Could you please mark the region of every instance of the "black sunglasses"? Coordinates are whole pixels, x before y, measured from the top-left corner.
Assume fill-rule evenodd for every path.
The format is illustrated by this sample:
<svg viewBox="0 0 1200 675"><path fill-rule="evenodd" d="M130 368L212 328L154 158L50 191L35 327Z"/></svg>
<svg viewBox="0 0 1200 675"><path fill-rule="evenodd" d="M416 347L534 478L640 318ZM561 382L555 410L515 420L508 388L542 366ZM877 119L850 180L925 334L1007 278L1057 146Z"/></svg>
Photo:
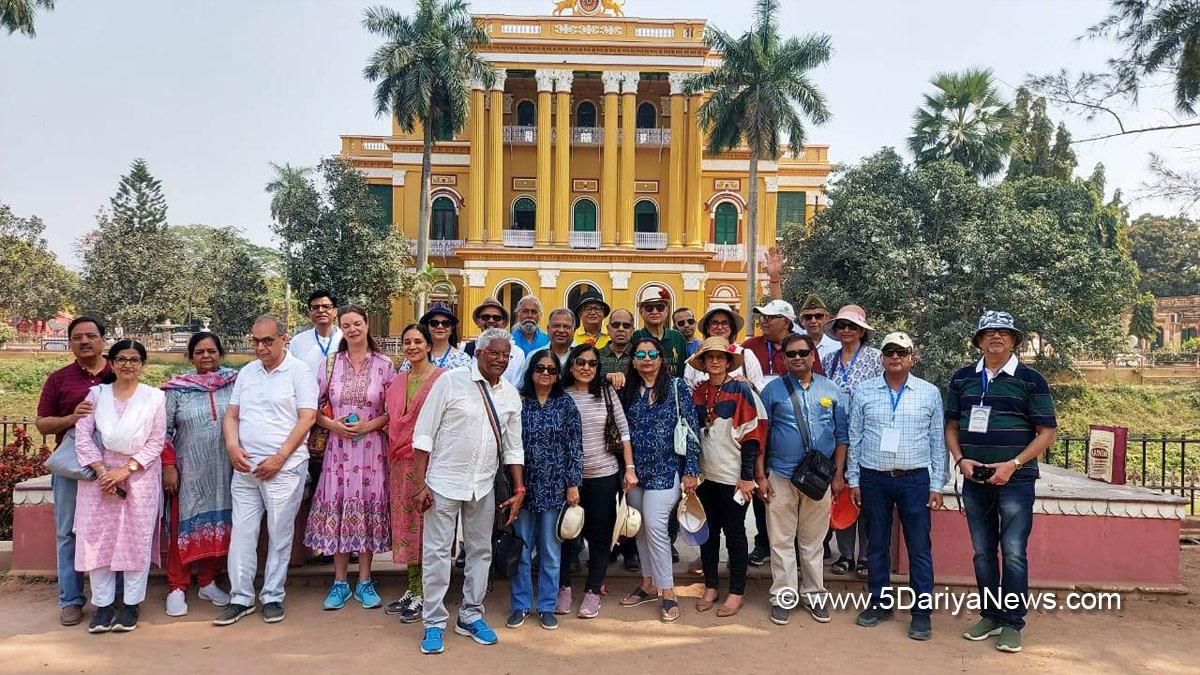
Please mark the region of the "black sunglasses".
<svg viewBox="0 0 1200 675"><path fill-rule="evenodd" d="M559 369L553 366L542 364L538 364L533 367L534 372L542 374L557 375L559 374Z"/></svg>
<svg viewBox="0 0 1200 675"><path fill-rule="evenodd" d="M838 321L834 323L833 328L835 331L851 329L856 329L860 327L852 322Z"/></svg>
<svg viewBox="0 0 1200 675"><path fill-rule="evenodd" d="M452 321L445 319L432 319L428 321L428 326L435 328L449 327L453 325Z"/></svg>
<svg viewBox="0 0 1200 675"><path fill-rule="evenodd" d="M784 353L786 357L791 358L802 358L807 357L811 354L812 350L810 349L799 349L795 350L786 350Z"/></svg>
<svg viewBox="0 0 1200 675"><path fill-rule="evenodd" d="M574 360L574 364L581 367L586 367L595 368L599 365L599 361L595 359L587 359L580 357Z"/></svg>
<svg viewBox="0 0 1200 675"><path fill-rule="evenodd" d="M887 357L907 357L911 352L911 350L893 347L888 347L882 350L882 354Z"/></svg>
<svg viewBox="0 0 1200 675"><path fill-rule="evenodd" d="M633 323L629 322L620 322L610 321L609 326L615 329L628 329L633 327Z"/></svg>

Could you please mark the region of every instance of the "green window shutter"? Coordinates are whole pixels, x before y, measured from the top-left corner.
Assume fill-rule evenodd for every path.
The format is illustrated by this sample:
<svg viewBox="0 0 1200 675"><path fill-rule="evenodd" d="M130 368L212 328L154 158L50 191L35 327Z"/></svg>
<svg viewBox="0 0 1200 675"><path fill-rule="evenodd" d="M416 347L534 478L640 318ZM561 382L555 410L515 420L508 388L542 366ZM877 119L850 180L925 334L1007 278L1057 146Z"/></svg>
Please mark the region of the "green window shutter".
<svg viewBox="0 0 1200 675"><path fill-rule="evenodd" d="M776 227L781 228L788 223L805 224L805 216L806 192L782 192L778 192Z"/></svg>
<svg viewBox="0 0 1200 675"><path fill-rule="evenodd" d="M649 233L658 232L658 215L657 208L650 200L643 200L636 203L634 211L635 227L635 232L647 232Z"/></svg>
<svg viewBox="0 0 1200 675"><path fill-rule="evenodd" d="M573 230L581 232L596 232L596 207L594 203L587 199L581 199L574 205Z"/></svg>
<svg viewBox="0 0 1200 675"><path fill-rule="evenodd" d="M533 199L526 197L520 197L513 206L513 218L512 229L519 230L534 230L536 221L536 206Z"/></svg>
<svg viewBox="0 0 1200 675"><path fill-rule="evenodd" d="M372 224L378 226L383 231L389 231L392 225L393 193L393 187L390 185L381 185L371 184L367 186L370 195L375 201L377 206L376 211L376 216Z"/></svg>
<svg viewBox="0 0 1200 675"><path fill-rule="evenodd" d="M723 202L716 207L713 239L715 244L738 244L738 220L736 207L728 202Z"/></svg>
<svg viewBox="0 0 1200 675"><path fill-rule="evenodd" d="M432 207L431 240L452 240L457 239L457 213L451 200L447 197L439 197L434 200Z"/></svg>

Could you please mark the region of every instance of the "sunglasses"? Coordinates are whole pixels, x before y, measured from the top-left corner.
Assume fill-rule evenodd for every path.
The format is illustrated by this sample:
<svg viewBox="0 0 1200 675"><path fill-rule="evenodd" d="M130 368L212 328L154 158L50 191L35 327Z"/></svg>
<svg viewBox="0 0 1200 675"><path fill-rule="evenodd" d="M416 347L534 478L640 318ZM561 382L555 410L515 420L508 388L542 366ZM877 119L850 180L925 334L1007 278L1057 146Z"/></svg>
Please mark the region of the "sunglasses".
<svg viewBox="0 0 1200 675"><path fill-rule="evenodd" d="M655 360L660 356L660 352L657 350L639 350L634 353L634 358L641 360Z"/></svg>
<svg viewBox="0 0 1200 675"><path fill-rule="evenodd" d="M480 314L479 317L481 321L488 322L499 322L504 320L504 316L497 314Z"/></svg>
<svg viewBox="0 0 1200 675"><path fill-rule="evenodd" d="M676 321L676 325L682 326L683 325L694 325L697 321L694 319L684 319Z"/></svg>
<svg viewBox="0 0 1200 675"><path fill-rule="evenodd" d="M826 313L813 313L811 314L802 314L800 318L804 321L818 320L826 317Z"/></svg>
<svg viewBox="0 0 1200 675"><path fill-rule="evenodd" d="M646 312L662 312L666 311L667 305L658 303L651 304L643 304L642 307Z"/></svg>
<svg viewBox="0 0 1200 675"><path fill-rule="evenodd" d="M580 367L595 368L599 365L599 360L593 359L575 358L574 363L575 365Z"/></svg>
<svg viewBox="0 0 1200 675"><path fill-rule="evenodd" d="M432 328L445 328L450 327L454 324L452 321L445 319L433 319L428 322L428 326Z"/></svg>
<svg viewBox="0 0 1200 675"><path fill-rule="evenodd" d="M609 325L611 328L618 329L629 329L633 327L633 322L610 322Z"/></svg>
<svg viewBox="0 0 1200 675"><path fill-rule="evenodd" d="M882 354L887 357L905 357L907 356L912 352L907 349L889 347L882 350Z"/></svg>
<svg viewBox="0 0 1200 675"><path fill-rule="evenodd" d="M786 350L784 353L786 357L791 358L803 358L807 357L811 354L812 350L810 349L799 349L795 350Z"/></svg>
<svg viewBox="0 0 1200 675"><path fill-rule="evenodd" d="M538 364L533 367L534 372L539 374L558 375L559 373L559 369L553 366L542 364Z"/></svg>
<svg viewBox="0 0 1200 675"><path fill-rule="evenodd" d="M850 322L842 321L838 321L834 323L833 328L835 331L848 330L854 330L860 327L855 324Z"/></svg>

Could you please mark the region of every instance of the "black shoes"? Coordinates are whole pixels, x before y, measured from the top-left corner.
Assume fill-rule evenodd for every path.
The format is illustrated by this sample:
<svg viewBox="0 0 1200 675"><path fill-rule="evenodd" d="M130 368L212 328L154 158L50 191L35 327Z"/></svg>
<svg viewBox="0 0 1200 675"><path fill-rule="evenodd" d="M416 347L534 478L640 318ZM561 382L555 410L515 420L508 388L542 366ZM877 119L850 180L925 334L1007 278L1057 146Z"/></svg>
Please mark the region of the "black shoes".
<svg viewBox="0 0 1200 675"><path fill-rule="evenodd" d="M769 559L770 555L768 547L764 546L756 545L749 555L749 564L755 566L763 566Z"/></svg>
<svg viewBox="0 0 1200 675"><path fill-rule="evenodd" d="M907 634L910 639L921 641L926 641L931 639L932 630L931 621L931 617L926 615L912 615L911 622Z"/></svg>
<svg viewBox="0 0 1200 675"><path fill-rule="evenodd" d="M116 618L112 626L112 632L129 632L135 630L137 626L140 610L140 605L122 605L116 613Z"/></svg>
<svg viewBox="0 0 1200 675"><path fill-rule="evenodd" d="M855 621L857 625L863 627L874 627L883 621L889 620L893 618L893 612L877 608L868 608L860 613Z"/></svg>
<svg viewBox="0 0 1200 675"><path fill-rule="evenodd" d="M115 606L111 604L104 607L98 607L95 612L89 624L88 629L89 633L105 633L111 631L116 617Z"/></svg>
<svg viewBox="0 0 1200 675"><path fill-rule="evenodd" d="M776 605L772 605L770 611L770 620L777 625L787 625L790 620L790 611L787 609Z"/></svg>
<svg viewBox="0 0 1200 675"><path fill-rule="evenodd" d="M222 610L212 623L217 626L226 626L235 623L245 616L254 613L255 609L254 605L248 606L231 603L222 609Z"/></svg>

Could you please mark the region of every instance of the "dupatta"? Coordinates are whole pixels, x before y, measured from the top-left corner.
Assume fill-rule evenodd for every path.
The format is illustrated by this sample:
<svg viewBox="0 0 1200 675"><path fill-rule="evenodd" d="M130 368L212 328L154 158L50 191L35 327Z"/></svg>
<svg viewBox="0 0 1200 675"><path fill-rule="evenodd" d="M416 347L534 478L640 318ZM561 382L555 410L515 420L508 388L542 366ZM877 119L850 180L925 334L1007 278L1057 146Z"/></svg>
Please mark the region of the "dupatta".
<svg viewBox="0 0 1200 675"><path fill-rule="evenodd" d="M423 384L415 393L411 401L406 401L408 384L410 373L406 371L398 373L391 383L385 395L385 405L389 415L388 432L388 441L389 457L396 460L409 459L413 456L413 433L417 417L434 383L447 370L439 368L433 371Z"/></svg>

